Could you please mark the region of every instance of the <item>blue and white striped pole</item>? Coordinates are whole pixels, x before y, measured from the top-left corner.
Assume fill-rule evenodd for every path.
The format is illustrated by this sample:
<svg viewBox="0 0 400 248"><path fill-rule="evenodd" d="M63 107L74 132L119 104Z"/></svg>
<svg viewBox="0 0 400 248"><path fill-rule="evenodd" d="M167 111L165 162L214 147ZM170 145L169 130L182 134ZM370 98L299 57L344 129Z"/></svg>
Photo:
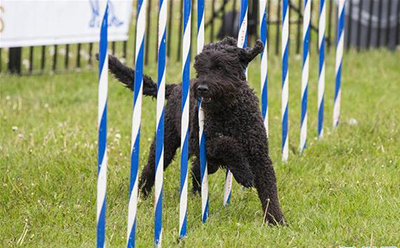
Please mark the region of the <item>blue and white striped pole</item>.
<svg viewBox="0 0 400 248"><path fill-rule="evenodd" d="M282 106L281 110L282 114L282 161L285 162L288 160L289 151L288 148L289 137L288 130L288 109L289 87L289 69L288 65L289 47L289 5L288 0L283 0L282 17Z"/></svg>
<svg viewBox="0 0 400 248"><path fill-rule="evenodd" d="M260 38L264 45L264 49L261 55L260 73L261 77L261 90L262 116L264 121L264 125L266 130L267 136L268 138L268 68L267 37L267 10L266 12L267 4L267 0L260 0L260 10L259 8L260 14Z"/></svg>
<svg viewBox="0 0 400 248"><path fill-rule="evenodd" d="M345 13L345 0L338 0L338 21L337 38L336 61L336 75L335 92L334 99L333 122L333 127L336 129L339 123L340 113L341 91L341 80L342 62L343 58L344 38Z"/></svg>
<svg viewBox="0 0 400 248"><path fill-rule="evenodd" d="M248 17L247 19L248 13L248 0L241 0L240 16L239 23L239 28L237 45L241 48L245 48L247 45L247 33ZM226 175L224 191L224 206L227 206L230 202L231 195L232 189L232 174L228 168ZM246 70L246 78L247 76L247 68Z"/></svg>
<svg viewBox="0 0 400 248"><path fill-rule="evenodd" d="M248 16L248 0L241 0L240 17L239 22L239 26L238 41L237 43L238 47L243 48L245 48L247 45L247 36Z"/></svg>
<svg viewBox="0 0 400 248"><path fill-rule="evenodd" d="M308 91L309 69L309 51L310 29L311 0L305 0L304 3L303 26L303 66L302 70L301 105L301 113L300 136L300 155L306 147L307 131L307 103Z"/></svg>
<svg viewBox="0 0 400 248"><path fill-rule="evenodd" d="M156 142L156 153L155 176L155 224L154 241L156 247L161 247L162 235L162 215L163 183L164 154L164 114L165 92L165 81L166 59L166 34L167 12L167 0L161 0L159 1L158 40L158 78L157 101L157 119Z"/></svg>
<svg viewBox="0 0 400 248"><path fill-rule="evenodd" d="M318 36L319 46L319 69L318 92L318 135L319 139L322 139L323 135L324 109L324 101L325 79L325 35L326 17L326 13L325 0L320 0L319 26Z"/></svg>
<svg viewBox="0 0 400 248"><path fill-rule="evenodd" d="M98 100L98 168L97 191L97 247L101 248L105 247L105 234L106 212L106 194L107 172L107 115L108 81L108 4L108 0L104 10L100 33L99 56L99 77Z"/></svg>
<svg viewBox="0 0 400 248"><path fill-rule="evenodd" d="M179 238L184 238L187 234L187 205L188 183L188 146L189 124L189 99L190 77L190 49L191 27L191 0L184 0L183 9L184 20L183 27L183 54L182 60L183 64L182 73L182 109L181 132L181 182L180 187L179 228Z"/></svg>
<svg viewBox="0 0 400 248"><path fill-rule="evenodd" d="M135 246L136 218L138 199L138 179L139 159L140 137L140 130L141 114L142 102L143 80L143 64L145 29L146 10L147 0L138 0L138 11L136 27L136 47L135 64L134 95L133 104L132 127L131 159L130 185L129 190L130 198L129 198L128 221L127 243L127 247L130 248Z"/></svg>
<svg viewBox="0 0 400 248"><path fill-rule="evenodd" d="M201 185L202 211L202 221L204 224L207 220L209 213L208 183L208 171L207 167L206 146L205 141L206 143L206 137L204 131L204 113L201 107L201 100L199 100L198 105L199 134L200 163ZM204 45L204 0L198 0L197 13L197 25L198 23L197 29L198 33L197 34L197 54L201 53L203 49Z"/></svg>
<svg viewBox="0 0 400 248"><path fill-rule="evenodd" d="M198 113L199 123L199 136L200 158L200 162L201 182L201 186L202 208L202 223L206 223L209 213L209 209L208 186L208 172L206 152L206 137L204 131L204 112L201 108L201 102L199 99L198 103L198 107L199 115Z"/></svg>

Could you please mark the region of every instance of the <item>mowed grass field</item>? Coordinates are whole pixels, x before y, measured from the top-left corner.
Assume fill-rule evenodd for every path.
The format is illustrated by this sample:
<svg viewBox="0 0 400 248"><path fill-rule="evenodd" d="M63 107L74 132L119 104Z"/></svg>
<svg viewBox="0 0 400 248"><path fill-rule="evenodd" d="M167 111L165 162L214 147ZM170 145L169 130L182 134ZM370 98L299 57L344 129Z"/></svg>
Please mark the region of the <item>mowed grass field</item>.
<svg viewBox="0 0 400 248"><path fill-rule="evenodd" d="M344 55L341 120L338 130L332 130L332 114L334 83L334 53L327 60L324 139L317 141L317 54L312 53L309 92L308 146L303 156L299 155L301 59L293 54L290 61L290 151L288 163L281 163L281 129L280 125L281 63L279 57L271 56L269 67L270 151L277 177L281 205L289 226L273 227L263 224L261 206L255 190L244 190L234 181L232 202L229 207L222 207L224 178L224 170L210 176L210 215L207 224L201 224L201 197L190 193L188 207L188 237L178 243L179 167L179 155L166 172L164 180L163 245L167 247L285 247L400 246L400 126L400 52L377 51L358 53L350 51ZM23 77L0 74L0 247L94 247L96 242L97 122L97 70L87 72ZM125 247L127 218L130 159L130 138L132 107L132 94L113 78L109 80L108 136L109 164L107 190L107 235L106 242L108 247ZM138 208L137 231L137 247L153 247L154 209L154 193L147 199L141 199ZM155 128L155 99L144 98L143 105L140 167L145 165ZM249 67L249 82L259 95L259 57ZM167 82L180 82L181 64L169 62L167 70ZM145 67L145 73L156 79L156 64Z"/></svg>

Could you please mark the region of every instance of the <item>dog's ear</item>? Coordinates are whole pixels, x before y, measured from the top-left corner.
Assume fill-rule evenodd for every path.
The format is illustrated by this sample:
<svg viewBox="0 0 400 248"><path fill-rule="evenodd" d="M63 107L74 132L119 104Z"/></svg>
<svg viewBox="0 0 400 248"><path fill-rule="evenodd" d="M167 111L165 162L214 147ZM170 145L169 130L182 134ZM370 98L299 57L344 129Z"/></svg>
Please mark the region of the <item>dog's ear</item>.
<svg viewBox="0 0 400 248"><path fill-rule="evenodd" d="M263 51L264 46L261 40L257 40L253 48L251 48L241 49L239 53L239 58L242 63L247 67L248 64L259 54Z"/></svg>

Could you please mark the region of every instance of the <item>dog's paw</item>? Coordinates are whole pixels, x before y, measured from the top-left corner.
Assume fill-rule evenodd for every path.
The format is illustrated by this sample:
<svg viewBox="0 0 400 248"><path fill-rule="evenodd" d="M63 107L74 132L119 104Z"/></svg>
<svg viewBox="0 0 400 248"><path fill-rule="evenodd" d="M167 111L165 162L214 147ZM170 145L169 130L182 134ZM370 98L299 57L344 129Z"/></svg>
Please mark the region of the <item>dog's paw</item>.
<svg viewBox="0 0 400 248"><path fill-rule="evenodd" d="M231 171L236 181L240 184L247 188L254 187L254 183L255 177L251 170L249 169L244 169L240 170L235 168L236 169L232 169Z"/></svg>
<svg viewBox="0 0 400 248"><path fill-rule="evenodd" d="M267 213L266 219L264 221L270 225L273 226L287 226L289 225L285 219L284 219L283 215L279 215L276 217L273 216Z"/></svg>
<svg viewBox="0 0 400 248"><path fill-rule="evenodd" d="M147 199L150 193L150 191L146 190L148 189L142 188L140 189L140 193L143 199Z"/></svg>
<svg viewBox="0 0 400 248"><path fill-rule="evenodd" d="M201 188L199 187L192 187L192 194L195 195L200 195L201 191Z"/></svg>
<svg viewBox="0 0 400 248"><path fill-rule="evenodd" d="M141 196L145 199L147 199L150 193L151 193L152 185L145 180L140 180L139 183L139 187Z"/></svg>

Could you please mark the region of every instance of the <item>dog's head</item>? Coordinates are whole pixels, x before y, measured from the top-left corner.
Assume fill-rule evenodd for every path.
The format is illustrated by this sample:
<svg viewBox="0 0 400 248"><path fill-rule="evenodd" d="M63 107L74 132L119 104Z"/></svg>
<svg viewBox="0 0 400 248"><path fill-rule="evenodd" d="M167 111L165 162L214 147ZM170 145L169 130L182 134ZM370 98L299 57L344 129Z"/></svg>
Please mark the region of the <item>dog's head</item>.
<svg viewBox="0 0 400 248"><path fill-rule="evenodd" d="M234 103L237 96L244 87L248 87L246 79L245 71L248 65L263 49L263 43L258 39L254 47L244 49L237 47L237 43L235 39L228 37L219 42L206 45L201 53L195 57L195 62L194 67L196 71L196 77L192 86L192 91L196 99L202 99L202 106L206 108L208 107L217 108L223 108Z"/></svg>

